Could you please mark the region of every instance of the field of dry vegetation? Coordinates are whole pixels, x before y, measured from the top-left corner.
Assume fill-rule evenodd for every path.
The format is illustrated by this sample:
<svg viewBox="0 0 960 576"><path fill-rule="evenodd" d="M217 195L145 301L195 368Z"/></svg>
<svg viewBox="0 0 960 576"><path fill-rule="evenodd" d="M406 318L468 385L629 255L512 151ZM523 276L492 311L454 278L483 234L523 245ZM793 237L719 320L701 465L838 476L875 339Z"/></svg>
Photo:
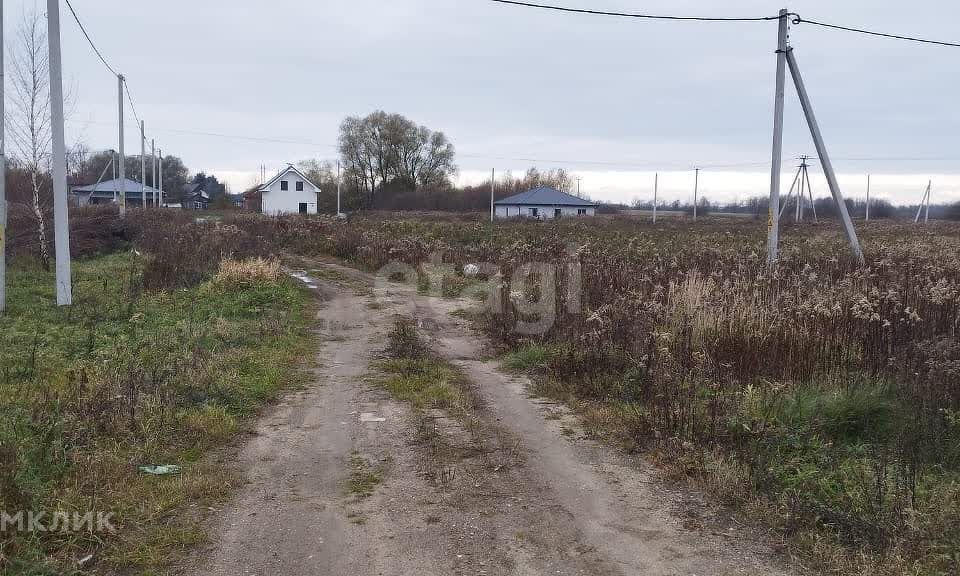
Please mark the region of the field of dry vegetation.
<svg viewBox="0 0 960 576"><path fill-rule="evenodd" d="M492 279L506 308L477 316L477 323L500 346L506 367L534 374L540 393L567 400L581 411L590 430L628 450L648 452L679 478L701 485L760 521L809 569L855 573L956 573L960 564L960 226L943 224L922 227L888 221L859 226L869 265L857 268L837 227L811 224L786 228L780 264L773 273L765 266L765 230L761 223L720 219L698 223L668 222L657 226L628 219L490 225L440 219L281 220L242 218L232 223L252 238L268 239L276 247L300 253L334 255L373 271L394 259L422 267L427 262L450 264L441 292L471 283L460 274L466 263L493 262L501 275ZM556 319L545 333L523 337L514 328L528 313L522 301L544 298L543 278L556 286ZM571 264L580 269L580 306L567 307ZM529 262L547 263L547 268L528 276L539 288L510 281Z"/></svg>
<svg viewBox="0 0 960 576"><path fill-rule="evenodd" d="M211 223L136 213L120 224L89 225L103 214L86 213L72 222L84 256L131 242L149 256L136 276L138 289L150 294L202 285L220 269L220 260L287 254L336 256L371 271L395 260L419 267L431 262L452 264L443 282L445 295L487 279L504 309L475 314L476 324L497 344L506 368L533 374L540 393L560 398L577 408L590 432L624 449L649 454L679 479L705 487L783 541L785 549L810 570L856 574L952 574L960 570L960 225L934 224L925 227L889 222L859 224L868 264L860 269L849 256L840 230L829 224L796 226L785 229L781 261L772 273L765 264L765 230L762 223L733 219L658 223L625 219L496 224L437 218L357 218L345 223L325 218L230 216ZM529 261L547 265L528 279L553 281L557 318L544 333L524 336L515 330L517 320L531 320L523 302L545 298L552 291L511 281ZM463 278L463 265L484 262L496 265L498 276L483 267L477 279ZM227 284L236 274L227 267L221 274ZM567 306L572 293L579 293L579 306Z"/></svg>

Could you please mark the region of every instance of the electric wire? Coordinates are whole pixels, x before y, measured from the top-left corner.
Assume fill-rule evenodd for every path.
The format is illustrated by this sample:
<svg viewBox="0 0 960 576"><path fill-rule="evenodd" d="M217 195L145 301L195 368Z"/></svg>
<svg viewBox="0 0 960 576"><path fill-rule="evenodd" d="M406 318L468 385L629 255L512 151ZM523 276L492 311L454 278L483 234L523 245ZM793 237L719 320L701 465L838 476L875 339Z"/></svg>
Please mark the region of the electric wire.
<svg viewBox="0 0 960 576"><path fill-rule="evenodd" d="M653 20L715 22L757 22L777 20L782 16L740 17L728 17L724 16L716 17L657 15L648 14L598 10L545 4L515 0L488 0L491 2L508 5L569 13ZM888 33L850 26L841 25L803 18L798 14L790 12L785 15L791 18L792 24L804 24L853 33L925 44L952 47L960 47L960 42L951 42L898 34Z"/></svg>
<svg viewBox="0 0 960 576"><path fill-rule="evenodd" d="M960 43L943 41L910 36L882 32L821 22L802 18L798 15L793 15L793 24L808 24L825 28L855 33L866 35L926 44L950 47L960 47Z"/></svg>
<svg viewBox="0 0 960 576"><path fill-rule="evenodd" d="M135 119L137 123L138 129L141 125L141 122L136 110L128 84L124 77L123 84L126 95Z"/></svg>
<svg viewBox="0 0 960 576"><path fill-rule="evenodd" d="M658 15L600 10L566 7L513 0L489 0L496 3L570 13L654 20L713 22L756 22L777 20L780 16L750 17L713 17Z"/></svg>
<svg viewBox="0 0 960 576"><path fill-rule="evenodd" d="M110 65L95 44L80 20L77 13L69 0L65 0L66 3L73 17L87 41L95 53L108 70L116 76L119 76L115 69Z"/></svg>
<svg viewBox="0 0 960 576"><path fill-rule="evenodd" d="M65 1L76 23L90 46L99 59L108 70L115 76L121 79L126 98L130 105L131 110L136 121L138 130L141 134L141 138L146 138L146 134L141 128L142 124L139 116L126 78L119 74L114 67L111 66L97 46L81 21L77 12L69 0Z"/></svg>

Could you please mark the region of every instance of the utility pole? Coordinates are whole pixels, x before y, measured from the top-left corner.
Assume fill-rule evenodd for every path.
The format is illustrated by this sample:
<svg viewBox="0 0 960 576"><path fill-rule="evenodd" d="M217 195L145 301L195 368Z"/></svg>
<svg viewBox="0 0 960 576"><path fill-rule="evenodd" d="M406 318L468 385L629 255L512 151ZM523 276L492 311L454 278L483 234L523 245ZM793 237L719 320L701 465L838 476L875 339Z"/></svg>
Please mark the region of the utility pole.
<svg viewBox="0 0 960 576"><path fill-rule="evenodd" d="M125 180L124 134L124 104L123 100L124 78L122 74L117 75L118 83L118 107L119 129L119 157L118 161L119 183L120 196L119 201L119 211L121 217L125 215L126 209Z"/></svg>
<svg viewBox="0 0 960 576"><path fill-rule="evenodd" d="M810 183L809 175L805 171L804 177L809 200L815 223L819 223L816 208L812 194L812 187Z"/></svg>
<svg viewBox="0 0 960 576"><path fill-rule="evenodd" d="M341 164L339 159L337 162L337 216L341 215ZM266 170L262 164L261 169L261 179L264 180L263 172Z"/></svg>
<svg viewBox="0 0 960 576"><path fill-rule="evenodd" d="M581 184L582 177L577 176L579 177L576 178L577 184L577 196L579 199L581 193L580 182Z"/></svg>
<svg viewBox="0 0 960 576"><path fill-rule="evenodd" d="M779 26L774 128L769 209L768 234L768 264L772 266L776 264L778 250L780 206L780 167L782 159L783 117L783 105L785 82L785 65L789 68L811 136L814 142L822 168L845 230L851 250L859 263L863 265L865 261L860 244L841 191L797 63L793 49L788 44L789 17L787 10L783 9L779 14Z"/></svg>
<svg viewBox="0 0 960 576"><path fill-rule="evenodd" d="M66 170L66 153L64 129L63 97L61 61L60 22L59 0L47 0L48 46L50 84L50 99L52 146L52 168L54 211L56 282L57 304L63 306L72 304L72 293Z"/></svg>
<svg viewBox="0 0 960 576"><path fill-rule="evenodd" d="M866 262L854 227L841 191L821 133L794 54L791 48L786 51L786 58L798 95L803 110L829 187L841 217L852 252L861 265Z"/></svg>
<svg viewBox="0 0 960 576"><path fill-rule="evenodd" d="M494 222L495 214L495 208L494 204L495 198L495 167L491 171L490 198L490 217L491 223Z"/></svg>
<svg viewBox="0 0 960 576"><path fill-rule="evenodd" d="M796 206L795 207L795 222L799 223L802 219L802 204L804 200L804 191L803 184L801 181L801 186L799 190L798 190ZM806 172L806 156L801 157L802 165L804 172Z"/></svg>
<svg viewBox="0 0 960 576"><path fill-rule="evenodd" d="M805 186L809 186L808 173L807 156L800 156L801 162L787 195L781 205L778 217L782 218L785 211L789 204L789 201L793 196L795 189L798 195L797 213L796 217L798 222L802 215L799 204L804 194ZM811 196L811 205L812 203L812 194Z"/></svg>
<svg viewBox="0 0 960 576"><path fill-rule="evenodd" d="M4 145L5 138L4 107L4 69L3 65L4 59L3 8L3 0L0 0L0 314L4 313L6 306L6 227L7 223L6 208L6 184L5 179L6 163Z"/></svg>
<svg viewBox="0 0 960 576"><path fill-rule="evenodd" d="M776 75L775 101L774 112L774 128L772 149L771 174L768 214L768 266L773 267L778 259L780 198L780 186L782 155L783 125L786 61L787 44L788 36L789 18L787 9L780 9L779 18Z"/></svg>
<svg viewBox="0 0 960 576"><path fill-rule="evenodd" d="M866 201L866 213L865 220L868 221L870 220L870 199L871 177L869 173L867 176Z"/></svg>
<svg viewBox="0 0 960 576"><path fill-rule="evenodd" d="M159 199L159 206L164 206L163 191L163 160L162 149L158 149L158 183L159 185L157 194Z"/></svg>
<svg viewBox="0 0 960 576"><path fill-rule="evenodd" d="M147 206L146 181L145 144L145 125L142 119L140 124L141 138L141 184L142 206L145 210Z"/></svg>
<svg viewBox="0 0 960 576"><path fill-rule="evenodd" d="M697 220L698 188L699 168L695 168L695 181L694 190L693 213L693 221L696 222Z"/></svg>
<svg viewBox="0 0 960 576"><path fill-rule="evenodd" d="M655 173L654 189L653 210L653 223L656 224L657 218L658 191L658 173Z"/></svg>
<svg viewBox="0 0 960 576"><path fill-rule="evenodd" d="M110 161L112 179L113 195L114 203L119 203L118 185L117 172L117 155L115 150L111 150L111 163Z"/></svg>
<svg viewBox="0 0 960 576"><path fill-rule="evenodd" d="M928 185L926 188L919 207L917 214L915 218L915 223L919 222L921 214L924 213L924 209L926 209L924 220L925 223L928 222L929 216L929 205L932 185L932 181L928 181Z"/></svg>
<svg viewBox="0 0 960 576"><path fill-rule="evenodd" d="M157 194L157 167L156 156L155 139L151 139L151 186L153 189L153 202L155 208L159 206Z"/></svg>

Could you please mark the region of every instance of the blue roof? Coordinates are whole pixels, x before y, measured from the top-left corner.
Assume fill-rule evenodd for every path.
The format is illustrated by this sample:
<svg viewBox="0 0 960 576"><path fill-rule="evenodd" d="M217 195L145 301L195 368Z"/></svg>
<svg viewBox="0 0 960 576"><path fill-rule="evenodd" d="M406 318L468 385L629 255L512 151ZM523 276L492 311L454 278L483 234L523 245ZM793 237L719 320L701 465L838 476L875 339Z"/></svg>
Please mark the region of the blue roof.
<svg viewBox="0 0 960 576"><path fill-rule="evenodd" d="M544 186L540 187L496 201L494 205L534 205L541 206L545 205L550 206L581 206L594 207L598 204L563 192L553 188Z"/></svg>
<svg viewBox="0 0 960 576"><path fill-rule="evenodd" d="M108 194L112 196L115 190L119 192L120 186L120 179L110 179L112 180L103 181L97 184L82 186L75 186L70 190L74 193L94 193L98 195ZM141 183L129 179L124 179L125 183L125 191L128 196L141 193ZM151 194L156 190L152 187L146 184L145 188L146 194Z"/></svg>

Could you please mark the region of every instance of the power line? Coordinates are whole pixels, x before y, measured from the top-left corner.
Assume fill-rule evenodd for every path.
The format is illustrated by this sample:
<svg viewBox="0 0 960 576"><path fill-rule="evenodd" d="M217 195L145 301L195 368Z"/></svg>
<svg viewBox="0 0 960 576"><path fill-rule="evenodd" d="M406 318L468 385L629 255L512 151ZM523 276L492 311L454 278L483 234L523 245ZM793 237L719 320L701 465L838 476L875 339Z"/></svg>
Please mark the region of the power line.
<svg viewBox="0 0 960 576"><path fill-rule="evenodd" d="M266 143L302 145L323 148L339 148L339 146L332 144L326 144L305 140L274 138L241 135L173 128L156 128L152 131L160 133L171 133L237 140ZM68 122L76 124L92 124L117 127L117 123L113 122L90 120L67 120Z"/></svg>
<svg viewBox="0 0 960 576"><path fill-rule="evenodd" d="M138 126L140 125L140 119L137 113L128 84L124 77L123 83L127 98L136 121Z"/></svg>
<svg viewBox="0 0 960 576"><path fill-rule="evenodd" d="M565 159L524 156L509 156L479 153L458 153L457 157L470 159L569 165L617 167L643 169L656 169L673 168L678 170L699 168L703 170L718 170L769 166L769 160L722 163L695 163L672 161L651 161L647 162L629 161L618 161L569 158ZM272 144L301 145L317 148L338 149L339 145L302 139L265 137L175 128L157 128L153 132L189 135ZM873 157L838 157L833 159L838 161L851 162L953 162L960 161L960 157L913 157L875 156ZM91 124L116 127L116 122L89 120L66 120L70 123L84 125ZM799 158L784 158L782 165L794 164ZM807 163L815 163L820 161L815 157L808 157Z"/></svg>
<svg viewBox="0 0 960 576"><path fill-rule="evenodd" d="M65 0L66 3L74 19L91 47L102 62L110 72L116 76L120 75L116 71L107 61L92 40L90 36L81 22L77 14L70 1L71 0Z"/></svg>
<svg viewBox="0 0 960 576"><path fill-rule="evenodd" d="M749 17L709 17L662 15L596 10L535 3L516 0L489 0L489 1L502 4L570 13L654 20L682 21L717 22L752 22L778 20L781 16ZM806 19L795 13L788 13L794 24L807 24L842 31L892 39L935 45L951 47L960 47L960 43L943 41L904 35L888 33Z"/></svg>
<svg viewBox="0 0 960 576"><path fill-rule="evenodd" d="M647 14L596 10L566 7L513 0L489 0L493 2L516 6L549 10L562 12L593 15L642 19L657 20L684 21L717 22L752 22L777 20L780 16L752 17L710 17L688 16L655 15Z"/></svg>
<svg viewBox="0 0 960 576"><path fill-rule="evenodd" d="M803 19L798 15L794 15L793 24L799 24L803 23L826 28L831 29L885 38L901 40L927 44L951 47L960 47L960 43L949 42L895 34L885 33L864 29L821 22L813 20Z"/></svg>

